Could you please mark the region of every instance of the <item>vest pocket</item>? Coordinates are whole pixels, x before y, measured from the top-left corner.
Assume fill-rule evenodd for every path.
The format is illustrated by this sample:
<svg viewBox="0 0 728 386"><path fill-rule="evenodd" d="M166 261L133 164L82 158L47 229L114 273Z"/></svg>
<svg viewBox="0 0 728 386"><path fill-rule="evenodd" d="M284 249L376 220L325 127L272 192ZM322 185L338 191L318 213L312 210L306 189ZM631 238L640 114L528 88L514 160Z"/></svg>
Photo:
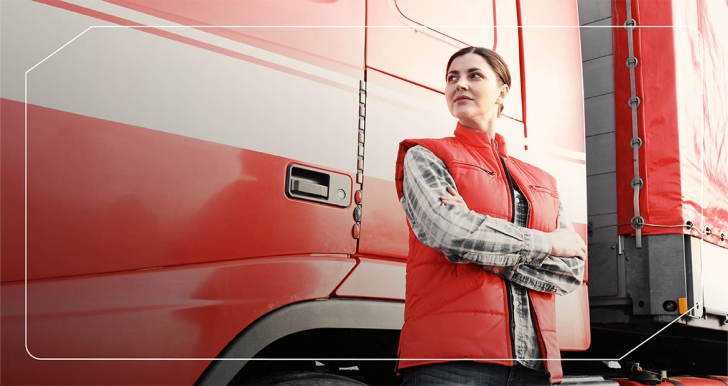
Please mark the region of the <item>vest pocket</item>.
<svg viewBox="0 0 728 386"><path fill-rule="evenodd" d="M544 193L548 194L557 199L559 198L559 197L558 193L554 190L546 187L535 185L530 185L531 190L538 192Z"/></svg>
<svg viewBox="0 0 728 386"><path fill-rule="evenodd" d="M483 172L490 176L495 177L496 174L495 171L490 170L480 166L460 161L451 161L449 166L452 167L456 168L460 167L465 168L472 169Z"/></svg>

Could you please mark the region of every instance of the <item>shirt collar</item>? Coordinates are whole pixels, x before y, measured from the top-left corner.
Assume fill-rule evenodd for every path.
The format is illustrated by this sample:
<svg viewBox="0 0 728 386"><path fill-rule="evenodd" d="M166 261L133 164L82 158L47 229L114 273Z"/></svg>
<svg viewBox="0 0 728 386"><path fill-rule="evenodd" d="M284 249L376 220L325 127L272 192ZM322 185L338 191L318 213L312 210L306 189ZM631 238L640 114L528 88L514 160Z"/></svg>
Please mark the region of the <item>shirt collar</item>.
<svg viewBox="0 0 728 386"><path fill-rule="evenodd" d="M474 147L487 148L493 148L495 145L502 157L508 157L506 143L504 137L498 133L495 133L495 140L491 139L490 135L484 132L478 131L464 126L458 122L454 133L455 137L465 143Z"/></svg>

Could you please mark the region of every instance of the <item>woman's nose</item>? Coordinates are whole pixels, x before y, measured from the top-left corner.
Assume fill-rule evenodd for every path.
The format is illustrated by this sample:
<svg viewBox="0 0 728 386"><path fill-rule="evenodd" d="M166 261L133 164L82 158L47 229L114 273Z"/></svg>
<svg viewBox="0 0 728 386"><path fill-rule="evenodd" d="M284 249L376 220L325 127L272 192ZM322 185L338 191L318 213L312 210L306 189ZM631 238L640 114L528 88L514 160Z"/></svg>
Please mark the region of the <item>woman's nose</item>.
<svg viewBox="0 0 728 386"><path fill-rule="evenodd" d="M468 86L466 81L462 79L461 79L457 81L456 87L457 89L462 90L467 90Z"/></svg>

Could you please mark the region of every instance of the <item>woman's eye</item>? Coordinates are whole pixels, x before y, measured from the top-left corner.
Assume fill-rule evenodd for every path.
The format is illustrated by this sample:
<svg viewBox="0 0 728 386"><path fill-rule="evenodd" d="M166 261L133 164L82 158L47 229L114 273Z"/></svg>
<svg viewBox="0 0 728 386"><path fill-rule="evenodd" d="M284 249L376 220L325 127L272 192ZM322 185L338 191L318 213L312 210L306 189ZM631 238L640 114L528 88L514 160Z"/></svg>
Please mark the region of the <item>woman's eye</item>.
<svg viewBox="0 0 728 386"><path fill-rule="evenodd" d="M450 82L456 81L459 79L456 76L452 75L447 77L447 81Z"/></svg>
<svg viewBox="0 0 728 386"><path fill-rule="evenodd" d="M475 74L471 74L471 78L483 78L483 76L482 75L478 73L473 73Z"/></svg>

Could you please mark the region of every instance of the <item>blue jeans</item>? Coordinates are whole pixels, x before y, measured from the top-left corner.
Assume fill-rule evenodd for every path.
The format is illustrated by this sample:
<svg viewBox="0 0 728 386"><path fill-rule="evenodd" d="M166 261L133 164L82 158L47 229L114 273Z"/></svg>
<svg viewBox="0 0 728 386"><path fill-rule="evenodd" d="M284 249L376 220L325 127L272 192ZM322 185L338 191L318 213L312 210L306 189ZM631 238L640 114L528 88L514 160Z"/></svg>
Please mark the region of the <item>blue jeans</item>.
<svg viewBox="0 0 728 386"><path fill-rule="evenodd" d="M545 372L539 372L519 365L511 367L488 363L481 363L469 361L459 361L424 365L403 369L401 371L403 378L402 386L437 386L444 385L503 386L547 386L551 383Z"/></svg>

